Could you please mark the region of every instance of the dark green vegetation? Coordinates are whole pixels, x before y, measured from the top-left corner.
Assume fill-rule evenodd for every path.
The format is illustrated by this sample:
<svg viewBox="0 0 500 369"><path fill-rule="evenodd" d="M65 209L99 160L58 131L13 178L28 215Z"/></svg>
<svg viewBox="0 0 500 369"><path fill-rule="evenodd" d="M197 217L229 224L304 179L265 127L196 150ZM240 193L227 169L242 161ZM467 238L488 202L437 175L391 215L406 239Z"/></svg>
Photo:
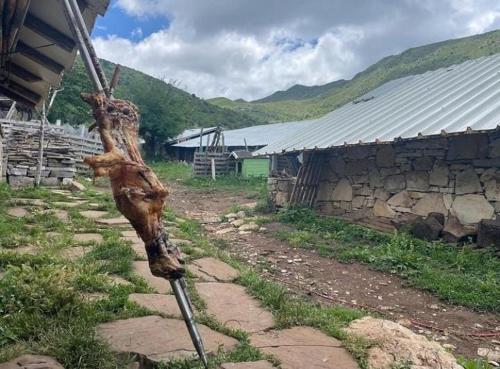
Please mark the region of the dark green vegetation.
<svg viewBox="0 0 500 369"><path fill-rule="evenodd" d="M296 230L279 233L278 236L289 241L295 247L315 248L324 256L334 257L344 262L359 261L377 269L397 274L408 280L413 286L431 291L443 300L480 310L500 312L500 260L494 254L493 250L475 250L469 244L461 247L437 242L425 242L403 233L391 235L382 233L338 219L318 216L308 208L286 209L279 214L279 218L282 222L294 226Z"/></svg>
<svg viewBox="0 0 500 369"><path fill-rule="evenodd" d="M351 101L388 81L405 76L417 74L463 62L467 60L490 55L500 52L500 31L493 31L480 35L446 41L409 49L400 54L384 58L358 74L351 80L340 86L334 82L325 85L306 88L302 86L295 86L284 92L279 92L255 102L238 102L223 98L219 98L210 100L213 104L247 114L258 120L278 121L299 120L321 116Z"/></svg>
<svg viewBox="0 0 500 369"><path fill-rule="evenodd" d="M139 107L141 115L140 135L148 142L144 147L151 148L178 134L186 128L215 126L219 125L229 128L235 128L249 126L256 124L256 120L238 112L218 107L163 81L129 68L122 67L119 85L115 93L115 97L131 100ZM58 94L49 116L50 121L58 119L73 125L88 124L93 121L89 106L80 99L81 92L92 92L92 87L81 59L78 58L73 69L65 75L62 86L65 90ZM104 60L100 60L109 79L114 69L114 64Z"/></svg>

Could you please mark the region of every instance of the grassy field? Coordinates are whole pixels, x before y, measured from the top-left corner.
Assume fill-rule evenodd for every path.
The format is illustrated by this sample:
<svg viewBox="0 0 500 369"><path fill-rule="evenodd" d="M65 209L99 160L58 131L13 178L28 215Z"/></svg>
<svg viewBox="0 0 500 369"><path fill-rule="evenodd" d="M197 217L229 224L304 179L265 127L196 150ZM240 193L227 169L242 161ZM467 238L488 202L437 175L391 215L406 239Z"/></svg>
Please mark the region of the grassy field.
<svg viewBox="0 0 500 369"><path fill-rule="evenodd" d="M295 231L278 232L277 236L288 241L292 246L317 249L323 256L333 257L344 262L359 261L367 264L376 269L397 274L408 280L413 286L431 291L445 301L485 311L500 312L500 261L492 249L476 250L470 244L460 247L439 242L425 242L403 233L391 235L381 233L334 218L317 216L313 211L307 208L283 210L278 216L279 220L294 227Z"/></svg>

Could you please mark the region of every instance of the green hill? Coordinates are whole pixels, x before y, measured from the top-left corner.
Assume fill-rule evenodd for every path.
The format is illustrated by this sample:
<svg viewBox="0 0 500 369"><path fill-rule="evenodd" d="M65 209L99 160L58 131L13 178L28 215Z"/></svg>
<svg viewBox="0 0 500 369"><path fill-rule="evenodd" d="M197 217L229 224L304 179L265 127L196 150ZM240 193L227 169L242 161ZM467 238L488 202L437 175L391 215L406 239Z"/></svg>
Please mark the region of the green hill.
<svg viewBox="0 0 500 369"><path fill-rule="evenodd" d="M220 125L229 128L236 128L254 125L262 121L257 120L239 112L214 105L210 103L160 80L138 71L122 66L120 81L114 95L118 98L129 99L139 107L141 115L140 133L147 141L146 149L156 147L165 140L176 135L186 128L215 126ZM89 106L80 99L80 92L92 92L92 87L82 61L78 58L73 69L64 76L62 86L65 89L58 94L48 119L52 121L60 119L73 125L86 124L92 122ZM101 60L105 72L110 79L114 69L114 64L105 60Z"/></svg>
<svg viewBox="0 0 500 369"><path fill-rule="evenodd" d="M301 86L295 86L286 91L276 93L258 101L241 103L227 99L223 100L218 98L207 100L213 104L225 107L251 116L257 120L266 119L274 122L307 119L321 116L379 86L388 81L405 76L417 74L463 62L467 60L499 53L500 49L500 30L464 38L445 41L409 49L400 54L386 57L358 74L351 80L347 81L339 86L335 84L337 81L326 85L309 87ZM308 94L313 97L302 98Z"/></svg>

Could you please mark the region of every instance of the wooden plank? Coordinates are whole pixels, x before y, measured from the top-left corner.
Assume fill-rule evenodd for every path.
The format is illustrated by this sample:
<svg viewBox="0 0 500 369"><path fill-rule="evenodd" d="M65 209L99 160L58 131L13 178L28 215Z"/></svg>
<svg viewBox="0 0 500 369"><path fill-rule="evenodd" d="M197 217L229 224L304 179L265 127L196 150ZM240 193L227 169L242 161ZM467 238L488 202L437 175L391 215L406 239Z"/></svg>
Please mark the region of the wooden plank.
<svg viewBox="0 0 500 369"><path fill-rule="evenodd" d="M8 72L22 79L27 82L38 82L42 80L43 79L39 76L18 65L14 63L10 62L7 67Z"/></svg>
<svg viewBox="0 0 500 369"><path fill-rule="evenodd" d="M59 47L66 51L71 53L76 46L75 41L70 37L66 35L32 14L28 13L26 17L24 25L28 28L37 33L46 39L53 42Z"/></svg>
<svg viewBox="0 0 500 369"><path fill-rule="evenodd" d="M36 63L41 65L55 73L60 74L64 70L64 66L47 56L43 54L21 41L19 41L17 45L16 51L22 54Z"/></svg>

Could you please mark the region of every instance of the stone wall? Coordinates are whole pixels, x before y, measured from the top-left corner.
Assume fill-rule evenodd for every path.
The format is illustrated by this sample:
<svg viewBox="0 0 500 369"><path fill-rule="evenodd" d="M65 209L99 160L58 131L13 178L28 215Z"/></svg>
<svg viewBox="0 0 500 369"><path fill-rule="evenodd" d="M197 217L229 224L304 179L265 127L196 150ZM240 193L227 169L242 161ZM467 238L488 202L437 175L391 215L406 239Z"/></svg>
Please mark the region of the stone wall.
<svg viewBox="0 0 500 369"><path fill-rule="evenodd" d="M476 224L482 219L493 219L500 214L500 129L486 133L473 133L398 141L391 144L381 144L365 145L337 148L325 153L322 173L316 201L317 209L326 214L347 216L355 218L371 218L384 219L390 222L407 222L419 216L425 217L432 212L443 213L447 219L451 216L462 224Z"/></svg>
<svg viewBox="0 0 500 369"><path fill-rule="evenodd" d="M277 207L281 207L285 206L288 202L290 198L295 182L295 177L268 177L268 191L269 197L273 205Z"/></svg>

